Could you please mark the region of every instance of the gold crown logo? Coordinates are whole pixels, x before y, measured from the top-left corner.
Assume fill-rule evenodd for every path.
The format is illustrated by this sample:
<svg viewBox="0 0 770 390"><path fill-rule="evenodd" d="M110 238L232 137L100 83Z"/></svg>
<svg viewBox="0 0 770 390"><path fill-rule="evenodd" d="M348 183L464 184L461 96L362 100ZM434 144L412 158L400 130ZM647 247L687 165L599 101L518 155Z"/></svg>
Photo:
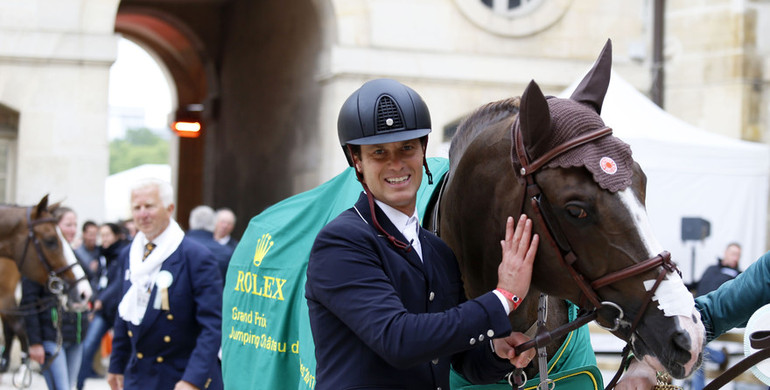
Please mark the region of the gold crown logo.
<svg viewBox="0 0 770 390"><path fill-rule="evenodd" d="M253 264L257 267L261 266L262 261L267 253L274 244L269 233L266 233L258 240L256 250L254 256Z"/></svg>

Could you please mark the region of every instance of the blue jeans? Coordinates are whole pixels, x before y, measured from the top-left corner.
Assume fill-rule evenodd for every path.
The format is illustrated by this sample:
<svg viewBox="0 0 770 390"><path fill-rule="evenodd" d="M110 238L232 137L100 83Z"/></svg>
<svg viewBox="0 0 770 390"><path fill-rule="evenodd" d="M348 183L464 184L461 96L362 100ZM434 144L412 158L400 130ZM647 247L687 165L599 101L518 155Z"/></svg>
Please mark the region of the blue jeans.
<svg viewBox="0 0 770 390"><path fill-rule="evenodd" d="M713 349L707 346L704 352L704 361L700 368L694 373L691 379L691 390L702 390L705 385L705 364L707 360L720 364L725 361L726 357L724 353L720 350Z"/></svg>
<svg viewBox="0 0 770 390"><path fill-rule="evenodd" d="M49 368L42 372L45 379L49 390L70 390L75 383L75 380L80 367L82 355L82 344L63 344L58 354L49 367ZM54 354L57 348L56 342L50 341L43 341L43 347L46 353L46 364L50 356Z"/></svg>
<svg viewBox="0 0 770 390"><path fill-rule="evenodd" d="M92 365L94 356L100 347L102 338L107 331L109 330L110 326L98 312L89 325L83 344L83 350L82 363L77 378L77 389L82 389L86 379L95 375Z"/></svg>

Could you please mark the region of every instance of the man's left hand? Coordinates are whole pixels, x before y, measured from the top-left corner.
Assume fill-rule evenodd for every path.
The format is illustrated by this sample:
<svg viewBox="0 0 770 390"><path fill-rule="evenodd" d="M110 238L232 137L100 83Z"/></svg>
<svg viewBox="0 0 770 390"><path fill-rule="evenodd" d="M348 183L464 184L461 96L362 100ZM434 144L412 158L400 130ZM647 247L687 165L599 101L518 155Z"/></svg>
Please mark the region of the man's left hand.
<svg viewBox="0 0 770 390"><path fill-rule="evenodd" d="M520 355L516 355L514 347L530 340L530 338L522 333L516 332L512 332L510 335L504 338L493 339L496 355L503 359L508 359L510 363L518 368L523 368L527 366L532 359L536 356L536 352L534 349L530 349L521 353Z"/></svg>
<svg viewBox="0 0 770 390"><path fill-rule="evenodd" d="M189 382L182 380L180 380L180 381L176 383L174 390L199 390L199 388Z"/></svg>

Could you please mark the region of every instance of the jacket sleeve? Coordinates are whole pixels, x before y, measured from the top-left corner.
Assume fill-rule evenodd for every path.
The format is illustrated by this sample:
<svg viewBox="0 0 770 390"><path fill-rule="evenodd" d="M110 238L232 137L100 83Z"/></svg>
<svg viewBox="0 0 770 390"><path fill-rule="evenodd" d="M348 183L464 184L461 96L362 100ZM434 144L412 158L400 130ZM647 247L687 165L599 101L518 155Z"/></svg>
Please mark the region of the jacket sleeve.
<svg viewBox="0 0 770 390"><path fill-rule="evenodd" d="M223 285L217 263L213 256L206 250L196 256L188 254L187 268L192 285L192 290L196 313L195 317L200 328L200 332L184 373L182 379L195 385L202 389L210 377L211 369L218 369L217 358L221 343L221 309Z"/></svg>
<svg viewBox="0 0 770 390"><path fill-rule="evenodd" d="M41 316L42 312L35 310L33 314L25 315L24 319L29 345L42 344L43 340L43 332L41 320ZM44 287L39 284L24 277L22 280L22 294L20 302L20 306L25 307L37 304Z"/></svg>
<svg viewBox="0 0 770 390"><path fill-rule="evenodd" d="M770 251L762 256L752 265L734 279L722 284L718 289L696 299L696 307L699 311L706 330L707 340L711 341L734 327L745 327L751 315L761 307L770 302Z"/></svg>
<svg viewBox="0 0 770 390"><path fill-rule="evenodd" d="M376 234L361 233L361 229L348 229L335 232L324 229L317 237L311 253L308 270L308 293L348 327L370 348L391 365L397 368L406 368L429 361L440 356L449 356L476 347L475 341L468 342L482 334L489 336L490 329L496 338L510 333L511 329L505 311L497 297L491 292L442 312L428 313L414 313L408 312L384 270L381 258L386 255L379 252Z"/></svg>

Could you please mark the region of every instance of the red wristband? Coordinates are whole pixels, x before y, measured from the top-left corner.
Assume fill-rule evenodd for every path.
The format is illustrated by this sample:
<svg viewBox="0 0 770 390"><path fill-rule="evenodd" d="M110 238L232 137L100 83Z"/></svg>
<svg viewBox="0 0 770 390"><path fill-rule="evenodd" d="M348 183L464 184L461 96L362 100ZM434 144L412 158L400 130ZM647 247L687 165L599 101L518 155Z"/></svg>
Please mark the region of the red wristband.
<svg viewBox="0 0 770 390"><path fill-rule="evenodd" d="M518 307L521 303L522 299L510 292L501 288L496 288L496 291L500 292L505 298L512 302L513 302L513 307L512 311L517 309Z"/></svg>

